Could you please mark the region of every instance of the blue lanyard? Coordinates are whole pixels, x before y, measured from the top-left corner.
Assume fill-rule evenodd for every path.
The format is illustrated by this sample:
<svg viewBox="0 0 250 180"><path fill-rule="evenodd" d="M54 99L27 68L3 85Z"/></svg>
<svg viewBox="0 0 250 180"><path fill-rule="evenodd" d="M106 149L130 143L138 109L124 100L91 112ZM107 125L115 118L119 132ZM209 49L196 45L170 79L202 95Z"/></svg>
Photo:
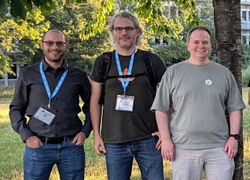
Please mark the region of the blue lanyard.
<svg viewBox="0 0 250 180"><path fill-rule="evenodd" d="M55 96L58 92L62 84L65 79L66 76L68 72L68 69L65 70L58 83L52 94L51 96L51 94L47 79L46 78L45 73L43 71L42 62L40 62L40 72L45 88L49 99L49 103L48 107L50 107L51 99L55 97Z"/></svg>
<svg viewBox="0 0 250 180"><path fill-rule="evenodd" d="M120 77L121 76L123 75L121 68L121 66L118 53L116 50L115 54L115 58L118 71ZM128 74L126 75L131 75L134 61L134 56L137 51L137 49L135 49L135 50L131 56L129 64ZM126 89L128 86L130 79L131 78L126 78L126 82L124 79L125 78L121 78L121 82L124 92L125 95Z"/></svg>

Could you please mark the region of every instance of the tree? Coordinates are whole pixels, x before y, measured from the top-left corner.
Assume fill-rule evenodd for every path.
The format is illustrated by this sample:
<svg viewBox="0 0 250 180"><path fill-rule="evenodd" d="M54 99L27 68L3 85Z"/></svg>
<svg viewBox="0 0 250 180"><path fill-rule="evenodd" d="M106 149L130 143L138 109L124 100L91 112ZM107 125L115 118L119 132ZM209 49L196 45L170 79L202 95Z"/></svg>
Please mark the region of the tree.
<svg viewBox="0 0 250 180"><path fill-rule="evenodd" d="M133 0L116 0L116 2L129 6L130 3L134 4L135 9L138 16L143 22L145 24L146 30L145 36L153 35L156 36L162 36L167 37L180 38L183 30L183 23L191 24L193 23L197 23L198 20L196 12L195 4L195 0L177 0L173 1L179 6L180 15L173 18L167 18L164 13L166 12L165 3L168 1L150 0L152 1L144 0L137 1ZM41 9L41 13L44 14L54 10L55 9L59 9L63 5L65 8L68 5L76 3L83 3L90 4L94 2L89 0L0 0L0 16L8 12L8 7L10 7L10 13L16 17L16 21L20 21L19 17L24 18L24 13L30 12L32 8L36 7ZM116 11L115 6L115 0L96 0L95 5L99 8L92 12L93 18L87 21L82 21L79 28L80 31L75 31L75 33L78 33L80 38L83 42L88 42L92 41L94 36L98 37L101 33L105 32L108 19L109 21L110 14ZM5 62L5 67L11 63L11 59L8 57L9 59L6 58ZM20 54L14 58L22 59L28 57L22 57L26 54L24 54ZM29 38L22 42L29 42ZM63 22L69 23L73 21L72 20ZM35 42L31 41L29 44L33 44ZM78 35L74 37L78 38ZM84 57L88 59L88 57Z"/></svg>
<svg viewBox="0 0 250 180"><path fill-rule="evenodd" d="M56 7L56 2L59 0L0 0L0 16L4 17L9 11L9 6L10 8L10 12L12 15L13 16L17 18L18 17L22 17L20 18L25 19L27 12L31 12L33 8L39 8L43 13L47 10L52 9ZM61 1L65 2L65 0L63 0ZM70 0L72 1L74 0ZM76 0L78 1L80 0Z"/></svg>
<svg viewBox="0 0 250 180"><path fill-rule="evenodd" d="M174 64L187 59L189 57L189 53L187 50L186 45L187 37L186 37L190 28L188 25L184 25L184 30L181 34L183 35L183 38L170 39L165 37L163 39L163 44L159 45L152 44L153 50L156 54L160 55L160 56L164 61L167 66ZM206 27L210 30L211 34L212 44L212 51L210 57L210 59L215 60L216 58L215 38L215 34L214 19L213 12L214 10L211 2L204 2L200 4L200 8L198 12L201 26L205 26ZM175 11L173 11L172 13L173 17L175 15Z"/></svg>
<svg viewBox="0 0 250 180"><path fill-rule="evenodd" d="M11 66L13 62L19 62L23 64L31 61L31 56L39 46L39 43L44 32L48 30L49 26L49 22L45 21L44 16L41 15L41 10L36 9L31 12L27 13L25 20L12 18L11 16L7 16L3 19L0 19L0 60L1 58L0 65L0 77L6 72L12 73Z"/></svg>
<svg viewBox="0 0 250 180"><path fill-rule="evenodd" d="M121 4L133 4L136 8L136 12L138 16L145 19L150 28L154 30L157 35L161 35L165 33L173 36L177 36L179 34L183 31L182 22L189 24L193 24L198 22L198 17L196 11L196 5L195 0L175 0L171 1L177 4L180 12L181 12L179 16L171 19L167 18L164 13L166 11L165 4L169 0L137 0L139 1L131 0L98 0L96 1L99 5L99 10L95 12L95 17L92 22L91 20L88 24L80 34L82 39L87 39L90 37L95 36L97 32L101 33L106 24L106 19L109 15L116 7L116 3ZM58 2L62 2L64 6L66 4L71 4L75 2L79 3L84 2L88 2L88 0L0 0L0 15L4 15L8 10L9 5L11 14L15 17L20 17L24 18L27 11L31 11L34 6L40 8L43 13L44 13L53 9L56 9Z"/></svg>
<svg viewBox="0 0 250 180"><path fill-rule="evenodd" d="M98 33L93 37L88 38L90 39L84 40L80 40L79 35L82 30L87 26L88 22L93 21L93 18L98 9L99 4L94 0L88 0L88 3L77 3L67 4L63 6L58 5L59 8L50 12L46 13L45 17L49 21L51 25L50 29L56 28L62 30L66 34L69 45L67 52L65 53L65 57L68 63L83 69L89 73L92 67L92 63L97 56L103 52L111 49L111 47L108 40L109 36L108 31L108 26L104 27L103 33Z"/></svg>
<svg viewBox="0 0 250 180"><path fill-rule="evenodd" d="M213 0L214 14L214 18L216 37L216 50L217 58L218 62L227 67L228 67L233 74L237 82L240 91L242 90L241 75L241 52L242 54L241 45L241 28L240 5L240 0ZM243 146L242 127L240 133L239 146L239 150L237 155L235 158L235 163L236 167L233 179L236 180L243 180Z"/></svg>
<svg viewBox="0 0 250 180"><path fill-rule="evenodd" d="M211 58L212 60L216 60L216 43L215 34L214 17L214 9L211 2L206 2L202 3L200 7L201 7L200 13L199 18L200 16L200 20L203 26L207 27L210 31L211 33L212 49L211 54Z"/></svg>
<svg viewBox="0 0 250 180"><path fill-rule="evenodd" d="M154 52L160 56L163 60L166 66L169 66L187 59L189 57L189 53L186 48L186 44L184 40L172 39L168 41L168 44L156 45L152 46L154 47Z"/></svg>

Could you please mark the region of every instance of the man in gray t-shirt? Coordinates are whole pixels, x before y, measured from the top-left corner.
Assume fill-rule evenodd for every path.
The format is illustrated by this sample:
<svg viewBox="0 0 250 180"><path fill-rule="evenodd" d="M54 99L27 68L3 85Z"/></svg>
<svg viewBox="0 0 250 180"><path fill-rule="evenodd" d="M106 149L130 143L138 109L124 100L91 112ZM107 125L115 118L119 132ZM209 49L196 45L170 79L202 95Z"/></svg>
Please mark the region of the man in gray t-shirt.
<svg viewBox="0 0 250 180"><path fill-rule="evenodd" d="M187 44L187 48L190 53L189 59L170 67L165 73L162 79L154 101L151 110L155 110L157 123L162 139L161 153L164 159L173 161L173 179L176 180L197 180L201 178L201 172L204 167L208 179L211 178L227 180L232 179L234 168L234 163L233 159L238 150L238 142L241 118L241 109L246 108L243 102L235 80L233 76L229 70L223 66L209 60L209 54L211 50L211 35L208 29L201 27L196 27L190 31ZM167 117L167 111L172 110L171 120ZM226 110L229 114L229 127L225 114Z"/></svg>

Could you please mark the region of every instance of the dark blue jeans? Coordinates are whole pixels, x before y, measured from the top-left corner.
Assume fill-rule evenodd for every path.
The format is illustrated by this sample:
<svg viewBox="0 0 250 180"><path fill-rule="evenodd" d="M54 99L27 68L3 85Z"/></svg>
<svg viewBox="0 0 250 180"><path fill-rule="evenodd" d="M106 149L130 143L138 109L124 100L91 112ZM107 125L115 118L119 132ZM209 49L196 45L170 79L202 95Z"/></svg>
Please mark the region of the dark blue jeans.
<svg viewBox="0 0 250 180"><path fill-rule="evenodd" d="M134 156L138 164L141 172L141 176L142 180L163 180L163 162L161 152L155 148L158 138L159 137L153 137L141 140L133 141L127 143L117 144L105 144L106 150L107 150L106 157L106 161L108 176L108 180L128 180L130 179L133 160Z"/></svg>
<svg viewBox="0 0 250 180"><path fill-rule="evenodd" d="M64 142L60 144L44 144L39 148L32 148L26 147L23 159L24 163L24 180L45 180L49 179L50 173L54 164L56 164L58 168L61 180L83 180L84 178L85 157L84 150L83 146L77 146L69 140Z"/></svg>

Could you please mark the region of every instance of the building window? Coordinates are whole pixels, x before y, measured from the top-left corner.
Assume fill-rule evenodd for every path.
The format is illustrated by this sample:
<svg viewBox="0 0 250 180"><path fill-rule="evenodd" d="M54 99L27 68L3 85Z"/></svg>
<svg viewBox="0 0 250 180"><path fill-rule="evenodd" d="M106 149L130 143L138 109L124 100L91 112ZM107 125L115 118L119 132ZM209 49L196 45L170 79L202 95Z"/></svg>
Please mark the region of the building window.
<svg viewBox="0 0 250 180"><path fill-rule="evenodd" d="M242 11L242 18L241 16L242 20L242 21L246 21L247 19L246 15L247 17L247 12L246 11Z"/></svg>
<svg viewBox="0 0 250 180"><path fill-rule="evenodd" d="M247 36L243 35L245 36L242 36L242 42L243 44L247 44Z"/></svg>

